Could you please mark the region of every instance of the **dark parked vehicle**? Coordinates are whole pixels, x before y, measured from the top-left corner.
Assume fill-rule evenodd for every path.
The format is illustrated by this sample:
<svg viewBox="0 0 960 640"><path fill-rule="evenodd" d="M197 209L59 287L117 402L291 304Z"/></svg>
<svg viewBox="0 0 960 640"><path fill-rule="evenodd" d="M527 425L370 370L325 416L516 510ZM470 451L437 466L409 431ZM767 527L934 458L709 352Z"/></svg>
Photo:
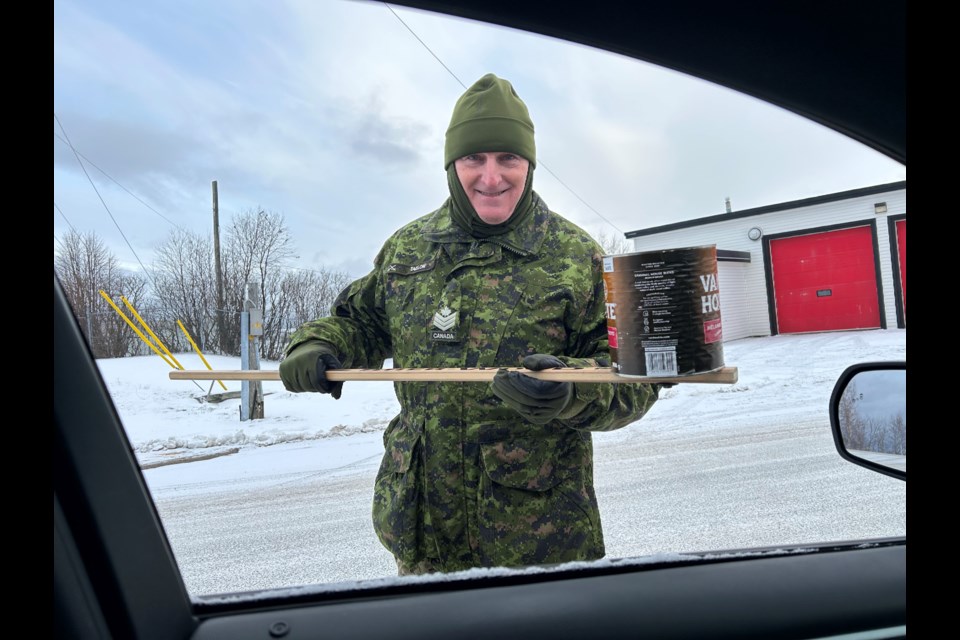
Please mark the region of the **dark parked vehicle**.
<svg viewBox="0 0 960 640"><path fill-rule="evenodd" d="M533 572L505 572L475 577L385 582L380 585L320 591L286 589L197 602L189 596L144 478L97 367L55 275L54 290L54 416L53 439L54 528L54 636L60 638L339 638L468 638L472 637L561 638L898 638L906 636L906 537L687 555L667 561L639 559ZM905 165L905 3L756 3L604 3L547 5L490 0L484 3L403 1L397 3L555 36L675 69L731 88L795 112L853 138ZM905 362L880 362L852 367L841 376L832 398L823 398L825 423L829 413L839 454L852 462L905 481L905 428L870 441L857 439L844 390L855 384L859 393L885 393L906 406Z"/></svg>

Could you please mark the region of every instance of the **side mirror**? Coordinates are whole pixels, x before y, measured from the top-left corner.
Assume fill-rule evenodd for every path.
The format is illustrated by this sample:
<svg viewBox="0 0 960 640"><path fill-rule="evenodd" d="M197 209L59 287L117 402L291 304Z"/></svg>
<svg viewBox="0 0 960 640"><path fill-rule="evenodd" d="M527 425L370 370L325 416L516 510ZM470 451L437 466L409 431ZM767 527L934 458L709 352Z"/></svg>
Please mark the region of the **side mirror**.
<svg viewBox="0 0 960 640"><path fill-rule="evenodd" d="M905 481L906 477L906 362L870 362L850 366L842 373L835 386L830 401L830 421L835 444L841 457L853 463Z"/></svg>

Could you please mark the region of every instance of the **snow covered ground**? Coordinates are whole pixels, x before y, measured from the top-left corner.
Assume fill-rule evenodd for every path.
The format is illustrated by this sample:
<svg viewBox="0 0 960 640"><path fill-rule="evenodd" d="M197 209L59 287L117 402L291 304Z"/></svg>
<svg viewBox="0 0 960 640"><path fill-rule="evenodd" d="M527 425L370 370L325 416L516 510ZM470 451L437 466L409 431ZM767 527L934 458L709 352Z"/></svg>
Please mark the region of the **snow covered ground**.
<svg viewBox="0 0 960 640"><path fill-rule="evenodd" d="M138 457L144 467L235 449L267 446L286 442L321 441L380 431L399 410L391 382L347 382L341 400L317 394L291 394L278 382L263 382L265 418L240 422L240 399L234 398L217 403L202 401L205 396L241 391L241 382L170 381L171 367L156 355L97 361ZM833 384L845 367L860 361L906 359L906 330L874 330L748 338L724 344L725 365L739 368L739 381L733 385L679 385L662 393L660 401L634 430L691 433L754 424L761 429L777 423L795 421L805 416L826 419L826 405ZM204 355L213 369L234 370L241 368L238 358ZM187 370L207 368L196 354L176 354L176 360ZM261 369L277 369L279 362L261 362Z"/></svg>
<svg viewBox="0 0 960 640"><path fill-rule="evenodd" d="M668 552L691 552L902 535L906 532L906 483L849 464L836 453L829 428L828 403L834 383L845 367L862 361L906 360L906 330L869 330L742 339L724 344L725 364L739 369L739 381L732 385L681 384L661 392L660 400L644 418L618 431L595 434L597 488L609 558L635 557ZM225 393L218 383L169 380L170 366L157 356L98 360L193 595L387 577L395 572L390 557L376 542L369 520L370 491L382 451L382 431L398 409L390 382L347 382L340 400L317 394L290 394L277 382L263 382L265 418L240 422L237 397L217 403L201 401L207 393ZM239 359L206 355L213 369L240 369ZM206 369L196 354L176 354L184 369ZM282 508L298 513L280 526L270 509L295 498ZM241 382L224 382L228 392L240 391ZM229 545L217 534L230 529ZM275 369L279 363L263 362L261 369ZM223 516L215 515L217 504L225 504Z"/></svg>

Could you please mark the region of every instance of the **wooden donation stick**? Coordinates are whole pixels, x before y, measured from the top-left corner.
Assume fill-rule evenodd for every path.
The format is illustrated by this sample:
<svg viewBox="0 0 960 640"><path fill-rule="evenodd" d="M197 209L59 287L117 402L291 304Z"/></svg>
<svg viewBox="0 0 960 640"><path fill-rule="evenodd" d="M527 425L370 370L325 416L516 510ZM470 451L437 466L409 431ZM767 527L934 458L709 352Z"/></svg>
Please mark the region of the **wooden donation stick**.
<svg viewBox="0 0 960 640"><path fill-rule="evenodd" d="M732 384L738 381L738 371L736 367L725 367L709 372L671 377L639 377L619 375L610 367L593 368L557 368L538 371L533 371L523 368L504 368L509 371L516 371L542 380L594 383L661 383L678 384L687 383ZM499 368L389 368L385 369L339 369L326 371L326 378L331 381L405 381L428 382L474 382L491 381ZM275 370L175 370L168 373L171 380L219 380L280 381L279 372Z"/></svg>

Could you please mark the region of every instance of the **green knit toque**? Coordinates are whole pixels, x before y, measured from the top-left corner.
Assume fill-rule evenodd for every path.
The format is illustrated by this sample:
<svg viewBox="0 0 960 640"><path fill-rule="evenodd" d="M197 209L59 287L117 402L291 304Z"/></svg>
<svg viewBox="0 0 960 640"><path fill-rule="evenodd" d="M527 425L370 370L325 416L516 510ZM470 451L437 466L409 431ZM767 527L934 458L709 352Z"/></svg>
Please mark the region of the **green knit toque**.
<svg viewBox="0 0 960 640"><path fill-rule="evenodd" d="M476 152L512 152L528 160L532 166L536 167L536 152L534 136L534 126L525 104L519 97L510 82L488 73L471 86L457 101L446 134L444 168L448 168L457 159Z"/></svg>

